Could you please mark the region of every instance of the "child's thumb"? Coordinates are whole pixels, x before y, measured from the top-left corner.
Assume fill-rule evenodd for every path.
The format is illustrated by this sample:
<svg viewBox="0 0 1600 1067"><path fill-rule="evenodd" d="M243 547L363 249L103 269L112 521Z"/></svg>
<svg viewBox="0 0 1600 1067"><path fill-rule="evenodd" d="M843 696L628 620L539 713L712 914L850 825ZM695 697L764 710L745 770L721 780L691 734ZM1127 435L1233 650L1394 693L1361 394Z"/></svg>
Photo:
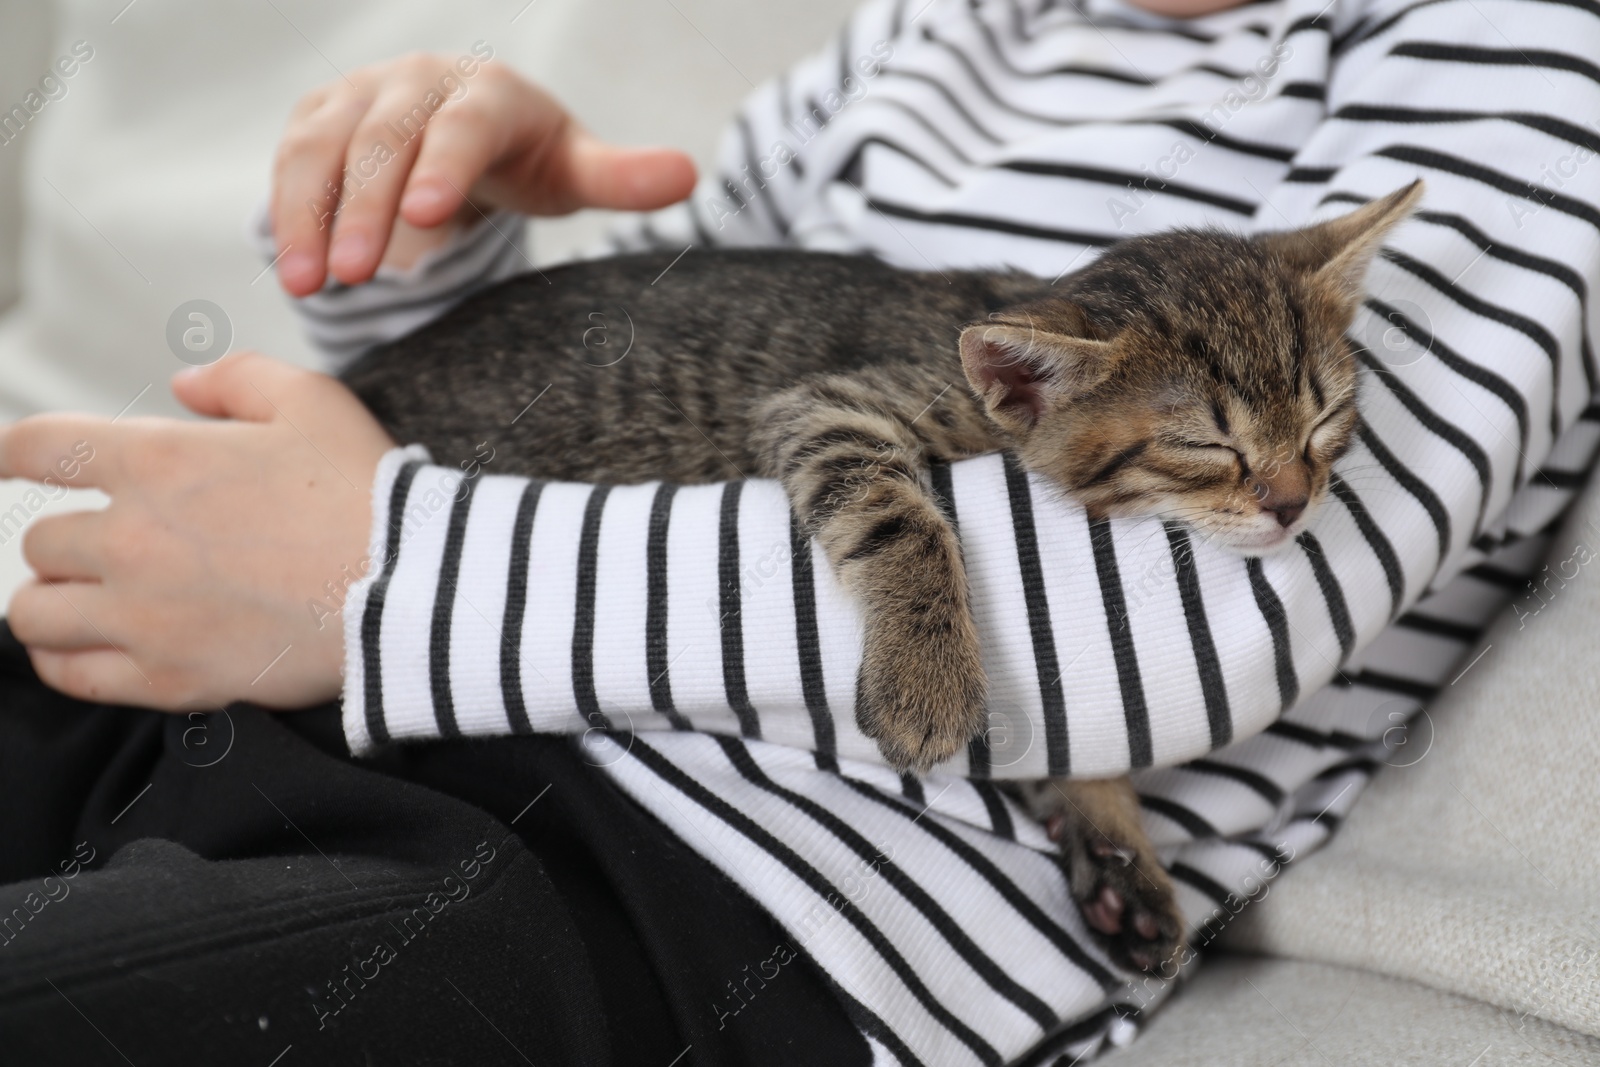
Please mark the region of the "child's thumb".
<svg viewBox="0 0 1600 1067"><path fill-rule="evenodd" d="M184 406L199 415L256 422L270 421L280 413L270 396L282 390L288 377L302 372L291 366L251 351L227 356L214 363L181 371L172 378L172 392Z"/></svg>

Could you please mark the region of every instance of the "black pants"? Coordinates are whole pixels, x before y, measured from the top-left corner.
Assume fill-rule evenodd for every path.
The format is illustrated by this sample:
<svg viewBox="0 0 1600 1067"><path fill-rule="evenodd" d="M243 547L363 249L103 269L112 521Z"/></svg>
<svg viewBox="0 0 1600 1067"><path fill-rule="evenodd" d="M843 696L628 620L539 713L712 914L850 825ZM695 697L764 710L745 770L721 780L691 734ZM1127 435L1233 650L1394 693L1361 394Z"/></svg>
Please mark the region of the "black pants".
<svg viewBox="0 0 1600 1067"><path fill-rule="evenodd" d="M818 973L803 957L764 982L761 963L791 949L785 935L757 905L611 784L570 738L528 737L408 746L359 763L345 755L336 706L276 716L242 705L218 715L184 717L84 704L43 687L3 620L0 627L0 1062L22 1064L231 1063L281 1067L321 1064L820 1064L866 1064L869 1051Z"/></svg>

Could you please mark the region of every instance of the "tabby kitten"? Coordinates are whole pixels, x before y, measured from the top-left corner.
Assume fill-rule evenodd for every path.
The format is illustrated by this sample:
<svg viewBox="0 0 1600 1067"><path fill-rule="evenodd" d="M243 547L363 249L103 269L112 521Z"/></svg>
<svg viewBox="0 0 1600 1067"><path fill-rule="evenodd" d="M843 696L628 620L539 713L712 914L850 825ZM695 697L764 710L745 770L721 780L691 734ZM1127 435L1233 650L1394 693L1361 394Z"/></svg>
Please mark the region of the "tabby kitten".
<svg viewBox="0 0 1600 1067"><path fill-rule="evenodd" d="M1057 285L1016 273L905 273L868 258L788 251L700 250L583 262L506 281L354 365L344 378L398 440L425 443L436 457L469 456L492 427L499 470L547 478L631 484L661 478L690 483L760 475L781 479L797 515L863 608L865 648L857 686L856 721L897 769L921 772L959 751L985 724L986 682L958 539L932 490L927 464L1006 449L1099 516L1158 515L1184 521L1203 537L1247 555L1284 547L1305 528L1356 425L1356 364L1344 336L1362 296L1363 276L1385 233L1407 214L1422 193L1419 181L1338 219L1304 229L1249 238L1217 231L1181 231L1126 240ZM1126 780L1037 782L1018 791L1062 845L1069 883L1087 919L1122 965L1152 968L1177 950L1182 928L1171 885L1142 829L1133 786ZM526 397L539 393L538 417L513 420Z"/></svg>

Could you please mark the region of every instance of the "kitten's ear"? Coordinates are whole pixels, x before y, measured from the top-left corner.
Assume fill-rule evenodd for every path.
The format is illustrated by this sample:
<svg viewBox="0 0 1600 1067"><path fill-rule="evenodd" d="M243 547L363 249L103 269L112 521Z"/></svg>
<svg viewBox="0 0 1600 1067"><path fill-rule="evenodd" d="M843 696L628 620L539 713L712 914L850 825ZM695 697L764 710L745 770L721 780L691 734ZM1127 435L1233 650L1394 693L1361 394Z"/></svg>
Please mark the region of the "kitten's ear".
<svg viewBox="0 0 1600 1067"><path fill-rule="evenodd" d="M1260 239L1295 266L1311 274L1316 283L1328 287L1353 308L1363 298L1365 273L1389 232L1409 215L1423 195L1425 183L1420 178L1406 186L1338 218L1302 229L1266 235Z"/></svg>
<svg viewBox="0 0 1600 1067"><path fill-rule="evenodd" d="M1060 404L1073 400L1106 379L1115 365L1112 343L1009 323L979 323L964 328L959 340L964 370L971 385L997 423L1014 434L1025 435L1047 413Z"/></svg>

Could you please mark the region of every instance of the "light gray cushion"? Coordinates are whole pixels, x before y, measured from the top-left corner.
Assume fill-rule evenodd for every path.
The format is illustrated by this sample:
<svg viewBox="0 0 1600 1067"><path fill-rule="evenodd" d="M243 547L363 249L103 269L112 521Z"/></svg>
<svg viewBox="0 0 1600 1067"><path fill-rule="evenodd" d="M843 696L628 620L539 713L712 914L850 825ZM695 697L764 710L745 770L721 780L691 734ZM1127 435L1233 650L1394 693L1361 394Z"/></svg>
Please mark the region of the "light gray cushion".
<svg viewBox="0 0 1600 1067"><path fill-rule="evenodd" d="M1549 1023L1408 981L1327 964L1241 956L1224 956L1208 959L1191 984L1162 1009L1132 1045L1098 1060L1099 1067L1494 1067L1600 1064L1600 1041Z"/></svg>
<svg viewBox="0 0 1600 1067"><path fill-rule="evenodd" d="M1361 967L1479 999L1513 1011L1528 1011L1587 1034L1600 1035L1600 495L1590 488L1556 538L1548 573L1554 576L1540 595L1519 600L1487 635L1482 657L1450 686L1411 733L1394 766L1383 769L1329 847L1288 871L1263 901L1246 909L1224 944L1253 952Z"/></svg>

